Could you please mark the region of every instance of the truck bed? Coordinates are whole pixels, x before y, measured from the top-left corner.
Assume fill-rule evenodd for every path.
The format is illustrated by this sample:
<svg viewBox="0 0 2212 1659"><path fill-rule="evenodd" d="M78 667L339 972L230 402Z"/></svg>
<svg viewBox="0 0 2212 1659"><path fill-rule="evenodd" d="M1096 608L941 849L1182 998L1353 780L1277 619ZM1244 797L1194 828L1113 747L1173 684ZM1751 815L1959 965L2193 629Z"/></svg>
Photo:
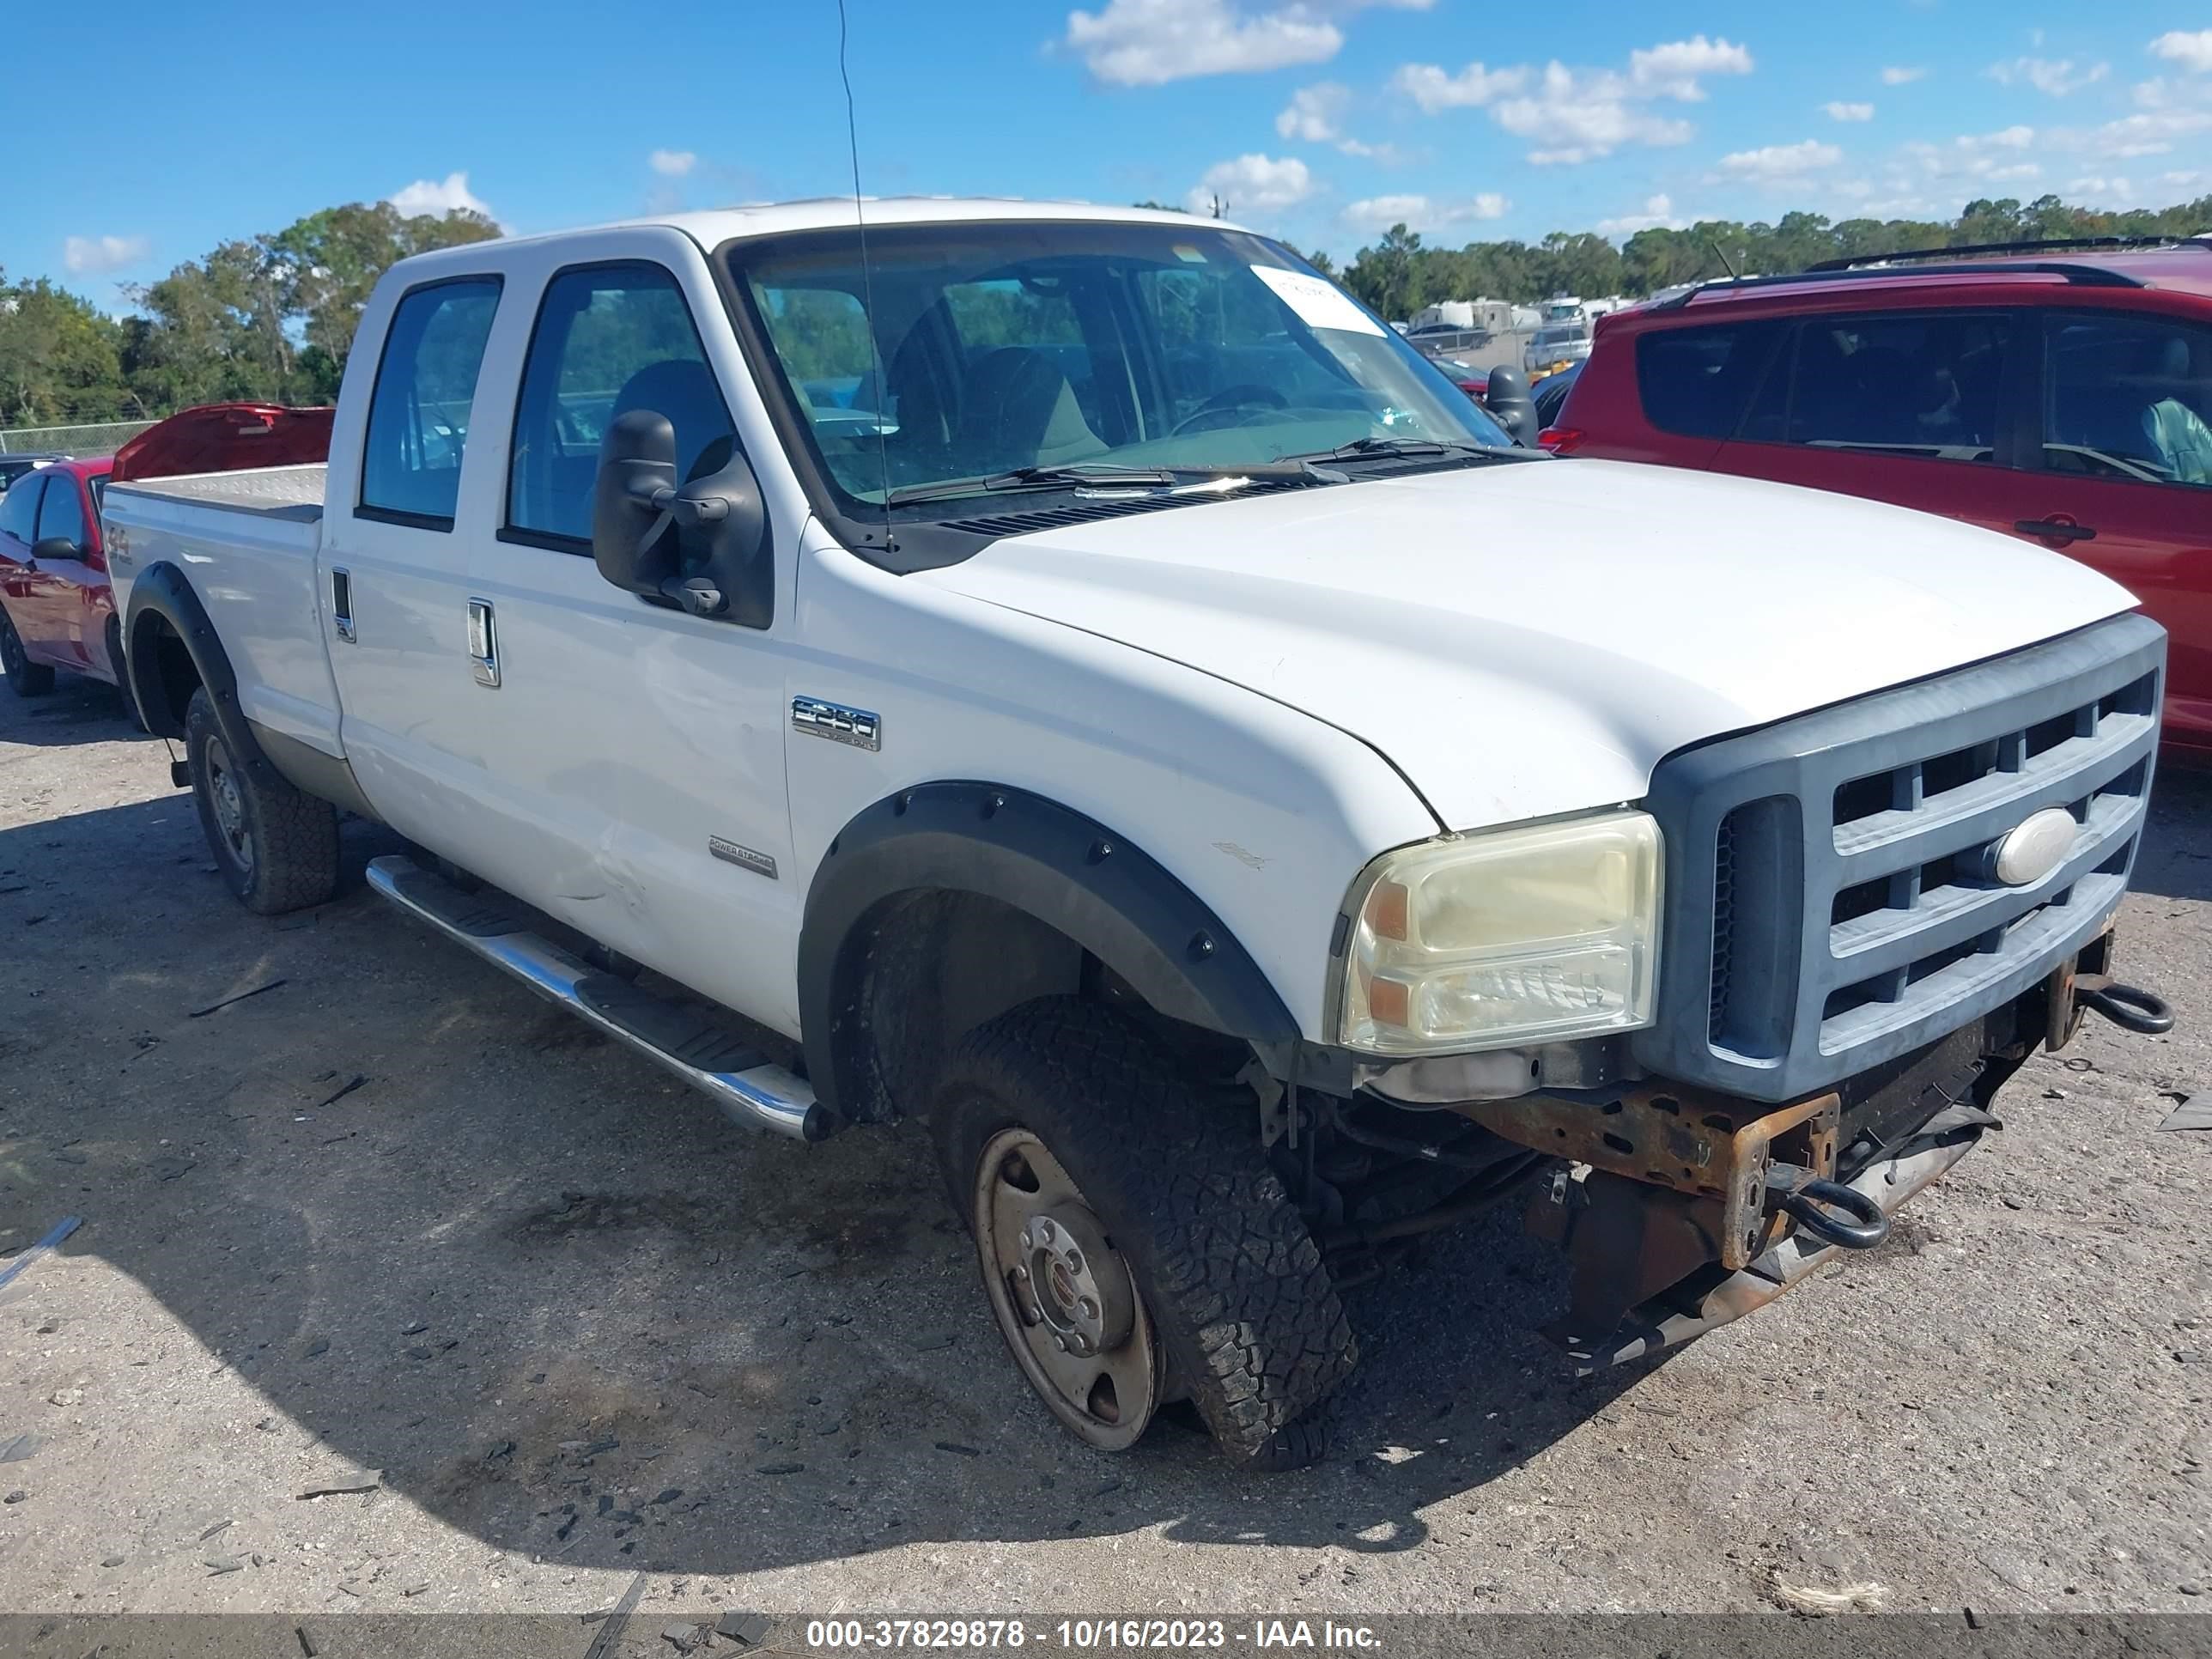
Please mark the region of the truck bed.
<svg viewBox="0 0 2212 1659"><path fill-rule="evenodd" d="M312 464L150 479L110 485L102 505L118 613L130 617L130 586L144 570L163 561L187 568L238 673L240 705L257 724L333 756L340 754L337 694L325 647L323 587L317 571L327 468Z"/></svg>
<svg viewBox="0 0 2212 1659"><path fill-rule="evenodd" d="M110 485L109 495L119 496L125 492L178 501L197 507L213 507L305 523L319 522L323 512L327 469L325 464L311 464L142 480Z"/></svg>

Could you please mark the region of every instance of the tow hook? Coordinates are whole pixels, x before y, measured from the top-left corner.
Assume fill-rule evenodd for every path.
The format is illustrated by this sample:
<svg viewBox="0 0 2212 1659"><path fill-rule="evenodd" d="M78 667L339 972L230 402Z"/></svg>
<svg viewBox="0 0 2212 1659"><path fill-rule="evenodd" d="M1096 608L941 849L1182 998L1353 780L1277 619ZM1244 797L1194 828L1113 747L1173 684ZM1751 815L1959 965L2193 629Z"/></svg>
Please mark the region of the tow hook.
<svg viewBox="0 0 2212 1659"><path fill-rule="evenodd" d="M2076 1004L2096 1012L2125 1030L2143 1035L2161 1035L2170 1031L2175 1024L2173 1012L2166 1000L2141 988L2115 982L2106 975L2079 975L2072 983Z"/></svg>
<svg viewBox="0 0 2212 1659"><path fill-rule="evenodd" d="M1869 1249L1881 1243L1890 1234L1891 1220L1873 1198L1838 1182L1814 1176L1811 1171L1793 1164L1777 1163L1768 1168L1766 1188L1777 1207L1794 1218L1805 1231L1828 1243L1848 1249Z"/></svg>

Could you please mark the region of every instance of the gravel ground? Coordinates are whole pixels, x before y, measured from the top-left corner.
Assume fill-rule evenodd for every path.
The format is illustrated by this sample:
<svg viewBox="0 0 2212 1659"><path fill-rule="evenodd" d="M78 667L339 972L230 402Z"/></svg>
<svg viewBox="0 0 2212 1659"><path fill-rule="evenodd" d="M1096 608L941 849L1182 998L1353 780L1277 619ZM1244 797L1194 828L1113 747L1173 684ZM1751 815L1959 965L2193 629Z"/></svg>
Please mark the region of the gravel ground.
<svg viewBox="0 0 2212 1659"><path fill-rule="evenodd" d="M711 1106L374 901L358 872L389 838L349 824L347 890L324 908L267 922L227 896L161 743L133 735L102 688L72 684L39 702L0 700L0 1249L21 1249L72 1212L82 1228L0 1295L0 1607L16 1612L574 1612L606 1606L643 1570L640 1629L658 1632L673 1610L1062 1612L1760 1609L1790 1585L1881 1584L1893 1608L2203 1611L2212 1601L2209 1133L2159 1133L2177 1093L2204 1095L2212 994L2212 784L2170 773L2122 931L2122 967L2172 997L2182 1022L2170 1040L2131 1039L2094 1021L2068 1056L2034 1061L2002 1103L2008 1128L1909 1210L1893 1242L1662 1362L1575 1383L1533 1330L1562 1300L1559 1268L1502 1216L1351 1300L1366 1352L1340 1456L1322 1469L1268 1480L1231 1474L1194 1431L1171 1424L1121 1459L1091 1455L1053 1427L999 1348L966 1250L911 1132L860 1133L810 1149L728 1128Z"/></svg>

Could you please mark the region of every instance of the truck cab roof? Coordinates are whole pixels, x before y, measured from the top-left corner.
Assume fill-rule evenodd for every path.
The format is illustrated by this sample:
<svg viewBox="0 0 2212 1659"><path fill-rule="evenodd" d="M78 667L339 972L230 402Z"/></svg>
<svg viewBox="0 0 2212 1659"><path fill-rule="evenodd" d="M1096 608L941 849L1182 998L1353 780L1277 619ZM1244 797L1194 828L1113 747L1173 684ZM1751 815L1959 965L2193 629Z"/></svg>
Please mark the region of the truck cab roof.
<svg viewBox="0 0 2212 1659"><path fill-rule="evenodd" d="M484 249L568 240L586 229L660 228L679 232L709 251L733 239L853 227L1018 221L1188 224L1234 231L1249 228L1228 220L1198 219L1174 210L1103 205L1079 201L943 196L854 197L848 195L794 199L708 210L641 216L598 226L577 227L437 250L403 262L410 270L427 269L436 264L479 262Z"/></svg>

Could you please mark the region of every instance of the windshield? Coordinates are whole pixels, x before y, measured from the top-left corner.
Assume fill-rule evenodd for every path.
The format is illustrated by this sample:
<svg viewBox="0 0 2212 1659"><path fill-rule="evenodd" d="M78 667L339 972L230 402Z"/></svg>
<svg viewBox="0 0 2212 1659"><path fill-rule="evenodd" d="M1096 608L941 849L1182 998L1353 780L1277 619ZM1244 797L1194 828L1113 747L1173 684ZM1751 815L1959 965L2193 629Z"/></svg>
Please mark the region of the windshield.
<svg viewBox="0 0 2212 1659"><path fill-rule="evenodd" d="M780 369L780 388L846 510L981 495L1033 469L1076 468L1063 487L1081 488L1118 469L1218 473L1328 452L1364 441L1404 440L1510 449L1511 441L1479 407L1391 329L1274 242L1206 225L1036 222L871 227L864 273L858 232L845 229L735 243L726 252L732 275Z"/></svg>

